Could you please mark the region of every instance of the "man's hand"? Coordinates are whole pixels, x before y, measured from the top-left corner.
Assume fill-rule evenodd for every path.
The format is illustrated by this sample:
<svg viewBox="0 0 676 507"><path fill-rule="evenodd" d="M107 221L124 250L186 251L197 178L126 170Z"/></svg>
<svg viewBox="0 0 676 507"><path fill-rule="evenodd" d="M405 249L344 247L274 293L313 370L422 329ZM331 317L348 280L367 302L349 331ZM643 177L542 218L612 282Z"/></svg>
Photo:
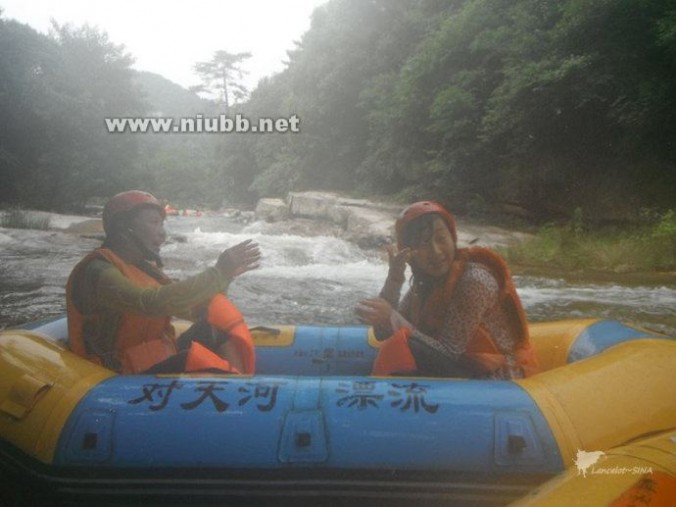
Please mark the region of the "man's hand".
<svg viewBox="0 0 676 507"><path fill-rule="evenodd" d="M251 240L247 240L225 250L220 254L215 267L227 278L232 279L248 271L258 268L261 255L258 244Z"/></svg>

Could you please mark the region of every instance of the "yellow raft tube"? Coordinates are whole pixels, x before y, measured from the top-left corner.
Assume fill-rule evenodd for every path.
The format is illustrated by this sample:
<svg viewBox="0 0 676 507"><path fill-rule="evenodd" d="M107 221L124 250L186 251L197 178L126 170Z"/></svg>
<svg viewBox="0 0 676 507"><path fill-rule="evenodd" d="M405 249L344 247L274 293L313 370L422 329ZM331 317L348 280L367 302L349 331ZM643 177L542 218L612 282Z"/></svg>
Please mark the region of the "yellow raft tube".
<svg viewBox="0 0 676 507"><path fill-rule="evenodd" d="M536 506L545 507L594 506L624 507L636 506L667 507L676 506L676 360L676 341L637 340L615 345L597 358L562 367L574 343L595 321L582 320L565 322L537 324L531 328L539 359L547 372L518 382L527 390L543 410L555 434L567 470L509 506L515 507Z"/></svg>

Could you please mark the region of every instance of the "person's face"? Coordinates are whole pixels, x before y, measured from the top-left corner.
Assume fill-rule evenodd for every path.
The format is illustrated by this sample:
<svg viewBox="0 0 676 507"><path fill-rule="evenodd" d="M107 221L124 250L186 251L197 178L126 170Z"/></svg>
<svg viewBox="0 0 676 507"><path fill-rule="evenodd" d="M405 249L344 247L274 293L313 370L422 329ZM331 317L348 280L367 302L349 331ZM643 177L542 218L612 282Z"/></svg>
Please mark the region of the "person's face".
<svg viewBox="0 0 676 507"><path fill-rule="evenodd" d="M137 213L131 221L130 226L131 233L140 241L143 246L154 253L159 254L161 246L166 240L166 233L164 229L164 219L160 211L154 208L144 208Z"/></svg>
<svg viewBox="0 0 676 507"><path fill-rule="evenodd" d="M447 274L454 259L456 246L452 236L448 228L442 218L438 217L433 220L430 227L421 235L419 243L414 249L411 258L411 262L426 275L433 277L440 277Z"/></svg>

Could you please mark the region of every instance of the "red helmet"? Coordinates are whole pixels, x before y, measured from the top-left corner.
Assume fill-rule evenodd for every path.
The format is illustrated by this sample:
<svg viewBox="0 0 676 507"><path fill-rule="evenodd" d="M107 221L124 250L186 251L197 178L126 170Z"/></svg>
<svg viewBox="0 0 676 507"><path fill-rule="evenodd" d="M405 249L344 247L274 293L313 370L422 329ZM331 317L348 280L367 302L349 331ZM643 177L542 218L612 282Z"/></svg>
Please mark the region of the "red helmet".
<svg viewBox="0 0 676 507"><path fill-rule="evenodd" d="M164 219L166 215L165 211L159 200L151 194L147 192L135 190L115 194L106 204L103 211L103 224L104 230L108 235L112 230L112 225L120 216L142 207L153 207L158 209Z"/></svg>
<svg viewBox="0 0 676 507"><path fill-rule="evenodd" d="M434 213L440 215L448 227L454 241L457 244L456 222L453 216L444 206L437 202L433 201L420 201L410 205L403 210L396 222L395 229L398 248L403 248L403 232L405 227L414 220L424 215Z"/></svg>

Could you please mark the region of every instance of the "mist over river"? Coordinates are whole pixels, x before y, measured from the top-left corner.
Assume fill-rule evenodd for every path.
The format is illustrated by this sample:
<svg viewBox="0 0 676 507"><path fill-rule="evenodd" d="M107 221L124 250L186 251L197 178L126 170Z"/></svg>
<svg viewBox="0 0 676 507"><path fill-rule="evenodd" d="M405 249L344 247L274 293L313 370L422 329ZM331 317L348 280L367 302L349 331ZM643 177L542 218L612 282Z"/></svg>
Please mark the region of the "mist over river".
<svg viewBox="0 0 676 507"><path fill-rule="evenodd" d="M340 325L356 323L352 308L360 298L376 296L387 273L387 261L381 251L365 250L332 235L330 230L310 236L287 233L281 225L258 222L245 226L220 215L198 217L169 217L166 227L170 239L162 251L166 272L172 277L180 279L195 273L214 263L220 250L251 237L260 244L263 257L261 269L245 274L233 282L228 293L242 310L250 325L267 324L331 324ZM39 231L0 228L0 328L15 326L26 322L64 314L65 308L65 282L72 268L83 255L100 244L100 240L81 236L60 230ZM530 320L539 321L572 318L610 318L631 322L676 336L676 283L654 283L582 280L567 281L557 276L542 274L535 276L516 276L515 281Z"/></svg>

